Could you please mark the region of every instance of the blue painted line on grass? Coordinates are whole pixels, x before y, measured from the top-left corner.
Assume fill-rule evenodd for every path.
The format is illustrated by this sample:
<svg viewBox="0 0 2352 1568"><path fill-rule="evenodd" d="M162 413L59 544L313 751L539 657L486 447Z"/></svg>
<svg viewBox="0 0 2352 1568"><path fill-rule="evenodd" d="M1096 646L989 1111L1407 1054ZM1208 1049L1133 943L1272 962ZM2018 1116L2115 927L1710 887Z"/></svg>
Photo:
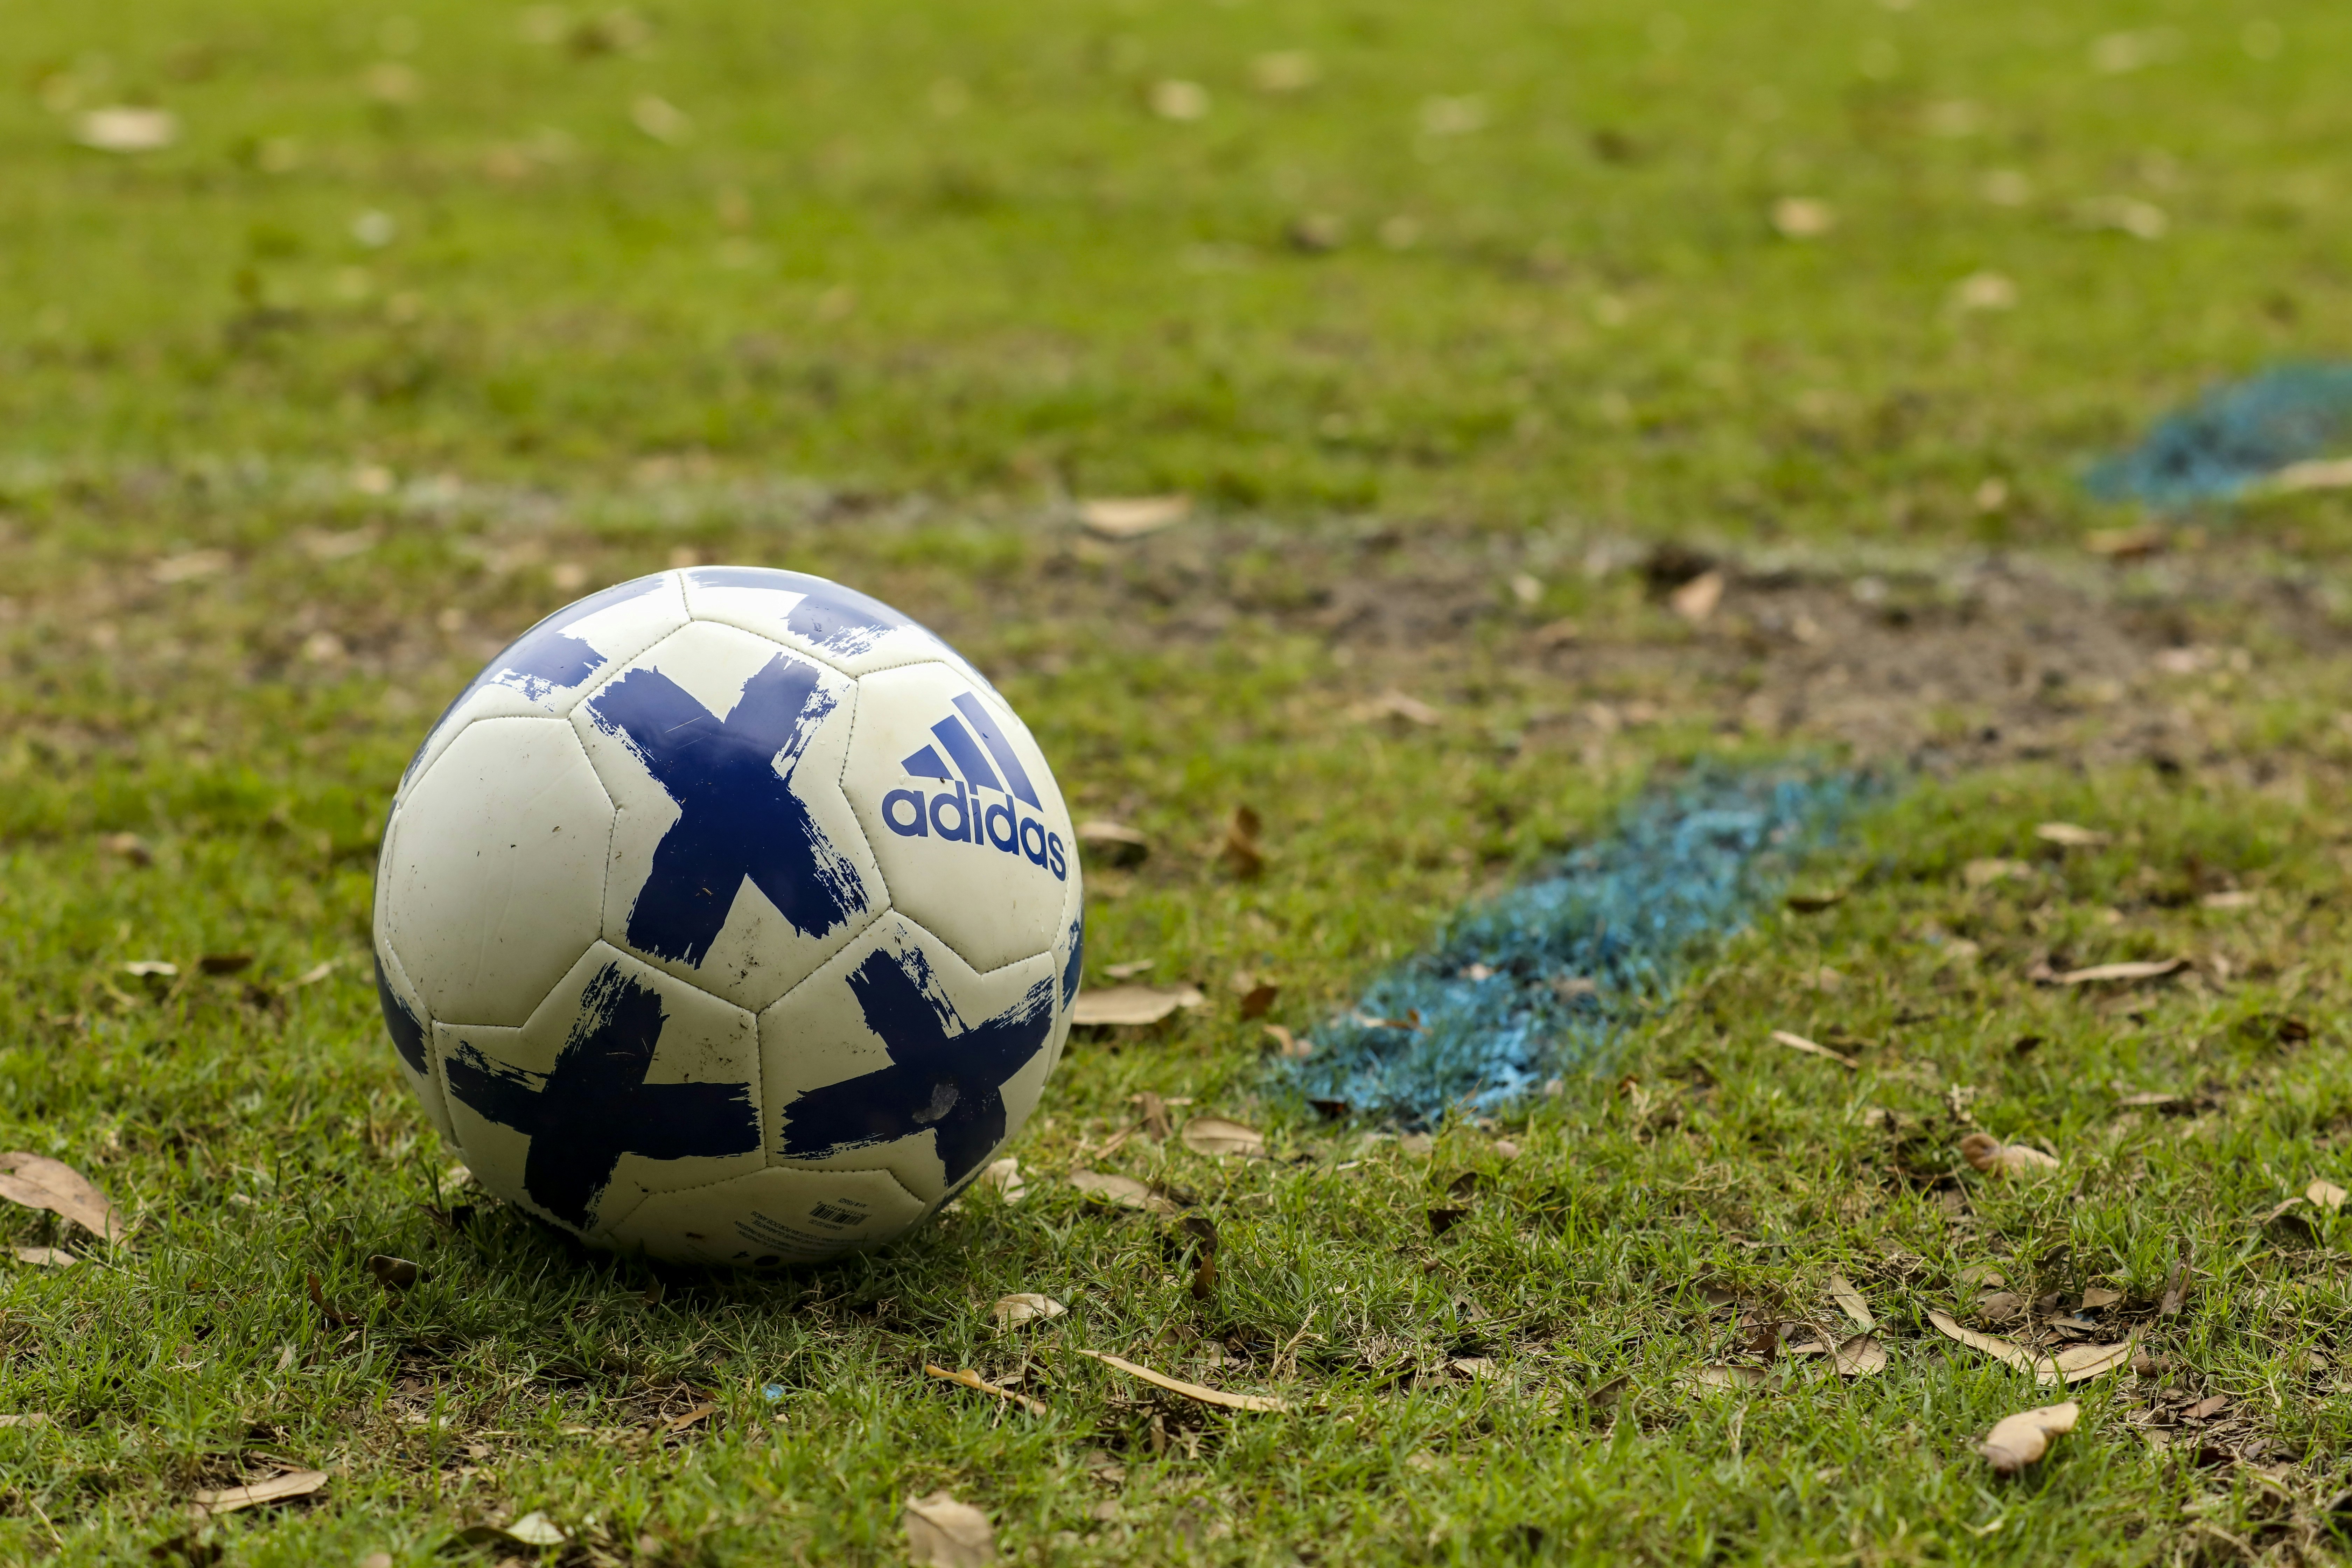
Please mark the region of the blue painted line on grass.
<svg viewBox="0 0 2352 1568"><path fill-rule="evenodd" d="M1691 963L1779 894L1799 857L1831 839L1881 783L1859 773L1742 772L1709 767L1633 802L1609 834L1569 853L1553 873L1458 913L1440 932L1432 948L1375 980L1352 1013L1311 1030L1312 1054L1280 1064L1279 1079L1310 1100L1342 1102L1354 1113L1428 1126L1450 1113L1489 1113L1526 1098L1552 1076L1598 1068L1628 1027L1671 997Z"/></svg>
<svg viewBox="0 0 2352 1568"><path fill-rule="evenodd" d="M2282 365L2209 392L2195 403L2159 420L2135 449L2095 464L2084 478L2093 495L2110 500L2137 500L2163 508L2238 496L2294 462L2352 454L2352 364L2315 363Z"/></svg>

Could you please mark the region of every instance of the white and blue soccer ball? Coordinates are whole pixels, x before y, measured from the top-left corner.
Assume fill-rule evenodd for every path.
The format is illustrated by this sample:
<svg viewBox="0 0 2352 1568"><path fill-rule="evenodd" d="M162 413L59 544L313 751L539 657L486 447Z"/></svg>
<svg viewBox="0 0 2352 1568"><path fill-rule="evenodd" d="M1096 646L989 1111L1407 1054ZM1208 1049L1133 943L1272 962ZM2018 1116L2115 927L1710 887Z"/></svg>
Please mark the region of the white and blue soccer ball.
<svg viewBox="0 0 2352 1568"><path fill-rule="evenodd" d="M1081 888L1074 830L1051 772L1030 732L990 684L935 635L875 600L820 578L770 569L705 566L642 578L598 593L544 620L493 659L436 723L402 780L384 834L373 920L381 1004L405 1079L484 1188L597 1245L675 1260L757 1266L813 1260L899 1236L979 1174L1034 1110L1064 1047L1081 969Z"/></svg>

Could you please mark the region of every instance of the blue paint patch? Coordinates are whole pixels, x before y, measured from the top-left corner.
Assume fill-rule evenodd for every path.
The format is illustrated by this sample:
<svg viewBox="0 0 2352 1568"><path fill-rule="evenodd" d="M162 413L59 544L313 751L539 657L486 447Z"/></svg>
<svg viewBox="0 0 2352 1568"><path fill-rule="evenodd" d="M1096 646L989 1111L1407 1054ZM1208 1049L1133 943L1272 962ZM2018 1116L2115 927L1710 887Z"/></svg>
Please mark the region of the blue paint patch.
<svg viewBox="0 0 2352 1568"><path fill-rule="evenodd" d="M575 1024L551 1072L542 1077L494 1063L470 1044L461 1045L447 1060L448 1085L455 1097L486 1119L517 1131L530 1140L523 1173L524 1191L543 1209L577 1227L585 1228L624 1152L658 1160L751 1153L760 1148L758 1116L747 1084L645 1082L667 1018L657 992L609 963L588 984Z"/></svg>
<svg viewBox="0 0 2352 1568"><path fill-rule="evenodd" d="M380 956L375 961L376 987L380 1007L397 1053L414 1072L428 1079L430 1075L424 1025L389 986Z"/></svg>
<svg viewBox="0 0 2352 1568"><path fill-rule="evenodd" d="M1073 1005L1080 987L1083 973L1083 915L1070 927L1070 947L1062 977L1063 1005L1066 1008Z"/></svg>
<svg viewBox="0 0 2352 1568"><path fill-rule="evenodd" d="M877 950L847 977L868 1027L885 1043L892 1066L805 1092L785 1110L782 1126L783 1151L788 1155L816 1159L858 1146L891 1142L930 1129L950 1188L961 1184L1003 1137L1007 1118L1001 1088L1035 1056L1050 1034L1055 981L1043 979L1003 1015L967 1026L938 989L919 952L900 957Z"/></svg>
<svg viewBox="0 0 2352 1568"><path fill-rule="evenodd" d="M2193 405L2159 420L2136 449L2096 464L2084 478L2087 489L2105 500L2137 500L2164 508L2238 496L2291 464L2313 458L2352 455L2352 364L2309 363L2281 366L2210 392Z"/></svg>
<svg viewBox="0 0 2352 1568"><path fill-rule="evenodd" d="M698 966L722 928L743 881L749 879L800 933L821 936L867 907L862 879L792 788L792 774L816 729L836 702L819 688L820 669L803 659L778 654L747 682L735 707L723 721L657 668L635 668L591 699L587 714L602 731L622 738L681 811L656 847L646 880L630 907L626 940L642 952Z"/></svg>
<svg viewBox="0 0 2352 1568"><path fill-rule="evenodd" d="M1571 852L1555 873L1462 913L1442 931L1433 950L1374 982L1352 1014L1312 1030L1313 1055L1278 1066L1280 1079L1311 1100L1343 1102L1352 1112L1426 1126L1452 1112L1486 1113L1521 1100L1558 1073L1592 1066L1629 1026L1669 998L1689 963L1709 943L1738 931L1785 880L1797 857L1830 837L1875 785L1866 775L1799 775L1701 771L1676 788L1636 801L1609 836Z"/></svg>
<svg viewBox="0 0 2352 1568"><path fill-rule="evenodd" d="M697 585L713 588L743 588L804 595L785 616L786 627L815 646L845 658L864 655L890 632L918 625L876 599L825 580L779 569L724 566L690 569L688 575Z"/></svg>

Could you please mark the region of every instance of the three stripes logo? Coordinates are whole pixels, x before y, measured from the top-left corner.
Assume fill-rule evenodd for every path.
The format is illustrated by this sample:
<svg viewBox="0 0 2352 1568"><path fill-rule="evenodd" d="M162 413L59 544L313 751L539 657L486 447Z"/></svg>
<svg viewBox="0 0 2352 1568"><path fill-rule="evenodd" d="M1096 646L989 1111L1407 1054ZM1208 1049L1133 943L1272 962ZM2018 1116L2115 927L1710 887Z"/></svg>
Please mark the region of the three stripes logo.
<svg viewBox="0 0 2352 1568"><path fill-rule="evenodd" d="M1067 878L1067 848L1037 817L1023 815L1022 805L1042 813L1042 801L1031 778L1003 732L973 694L967 692L953 699L954 712L930 727L936 742L925 744L901 763L906 774L949 787L928 790L924 785L891 790L882 799L882 816L891 832L904 837L930 837L1020 855L1062 881ZM1004 797L983 804L983 790Z"/></svg>

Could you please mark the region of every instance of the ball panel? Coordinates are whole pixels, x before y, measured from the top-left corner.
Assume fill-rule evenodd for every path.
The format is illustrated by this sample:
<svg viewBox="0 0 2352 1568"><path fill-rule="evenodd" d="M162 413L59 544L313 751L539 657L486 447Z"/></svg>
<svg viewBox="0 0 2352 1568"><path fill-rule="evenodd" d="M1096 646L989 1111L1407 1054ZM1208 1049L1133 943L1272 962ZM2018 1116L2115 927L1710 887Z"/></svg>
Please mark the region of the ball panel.
<svg viewBox="0 0 2352 1568"><path fill-rule="evenodd" d="M718 994L753 1009L775 1000L852 940L887 904L888 889L838 780L854 729L858 689L836 671L733 626L696 622L634 658L580 703L572 719L595 768L618 805L600 924L606 940Z"/></svg>
<svg viewBox="0 0 2352 1568"><path fill-rule="evenodd" d="M699 619L738 626L780 642L854 676L913 662L947 659L984 688L988 683L941 639L912 619L866 595L819 576L763 567L716 566L686 570L686 601L691 614Z"/></svg>
<svg viewBox="0 0 2352 1568"><path fill-rule="evenodd" d="M634 1210L648 1194L702 1186L763 1169L757 1025L751 1015L600 942L591 946L520 1028L441 1024L436 1030L452 1119L472 1169L486 1189L593 1238L608 1234L613 1218Z"/></svg>
<svg viewBox="0 0 2352 1568"><path fill-rule="evenodd" d="M446 1105L428 1012L400 965L398 959L379 939L374 953L375 977L379 1004L403 1078L420 1100L429 1121L446 1141L456 1142Z"/></svg>
<svg viewBox="0 0 2352 1568"><path fill-rule="evenodd" d="M764 1123L771 1162L818 1168L887 1167L912 1193L928 1201L940 1198L981 1169L1035 1108L1066 1016L1057 1005L1059 976L1046 952L982 974L938 937L894 910L798 988L760 1015Z"/></svg>
<svg viewBox="0 0 2352 1568"><path fill-rule="evenodd" d="M885 1169L809 1170L776 1167L713 1185L650 1196L613 1227L614 1242L669 1261L762 1266L822 1260L849 1249L888 1241L923 1218L928 1207Z"/></svg>
<svg viewBox="0 0 2352 1568"><path fill-rule="evenodd" d="M869 675L859 680L858 721L842 781L891 891L891 904L945 939L971 965L984 971L1045 952L1054 945L1076 874L1075 833L1045 758L999 700L948 665L933 662Z"/></svg>
<svg viewBox="0 0 2352 1568"><path fill-rule="evenodd" d="M444 712L409 765L397 801L467 725L479 719L498 717L563 716L598 677L688 623L688 617L677 574L666 574L618 584L562 608L530 628L494 658Z"/></svg>
<svg viewBox="0 0 2352 1568"><path fill-rule="evenodd" d="M383 867L388 884L383 933L436 1018L520 1025L596 937L614 810L569 721L557 719L498 718L471 723L425 771L394 814Z"/></svg>

